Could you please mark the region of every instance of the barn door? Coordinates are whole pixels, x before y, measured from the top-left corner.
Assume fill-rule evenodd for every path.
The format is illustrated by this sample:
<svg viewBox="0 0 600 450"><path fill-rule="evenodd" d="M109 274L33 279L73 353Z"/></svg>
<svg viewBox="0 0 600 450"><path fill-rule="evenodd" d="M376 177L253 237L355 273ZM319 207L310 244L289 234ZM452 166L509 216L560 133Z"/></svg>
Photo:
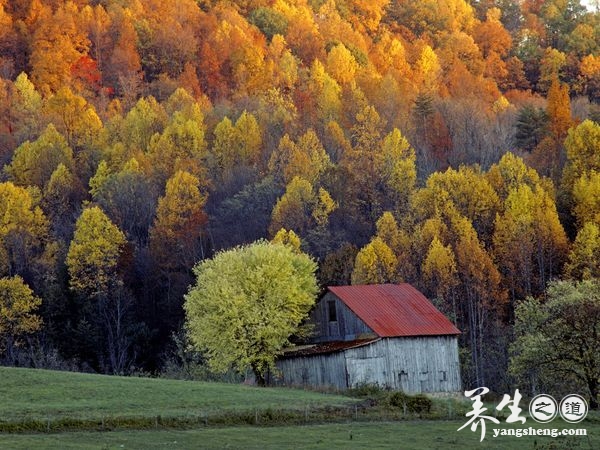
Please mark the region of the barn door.
<svg viewBox="0 0 600 450"><path fill-rule="evenodd" d="M346 362L348 379L348 387L351 388L366 384L378 384L382 386L386 385L385 374L385 358L381 357L374 357L372 358L347 358Z"/></svg>

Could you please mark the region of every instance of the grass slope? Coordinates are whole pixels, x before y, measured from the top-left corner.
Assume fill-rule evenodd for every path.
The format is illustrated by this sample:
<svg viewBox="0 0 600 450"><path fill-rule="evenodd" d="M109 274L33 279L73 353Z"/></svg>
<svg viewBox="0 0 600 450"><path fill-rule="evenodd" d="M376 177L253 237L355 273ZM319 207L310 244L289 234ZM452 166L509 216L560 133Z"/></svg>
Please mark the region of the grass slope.
<svg viewBox="0 0 600 450"><path fill-rule="evenodd" d="M239 385L145 378L122 377L51 371L0 367L0 422L15 422L27 420L67 419L82 420L93 420L114 417L165 417L198 416L222 413L273 409L302 410L309 404L311 408L351 405L355 400L346 397L293 389L273 388L261 388Z"/></svg>

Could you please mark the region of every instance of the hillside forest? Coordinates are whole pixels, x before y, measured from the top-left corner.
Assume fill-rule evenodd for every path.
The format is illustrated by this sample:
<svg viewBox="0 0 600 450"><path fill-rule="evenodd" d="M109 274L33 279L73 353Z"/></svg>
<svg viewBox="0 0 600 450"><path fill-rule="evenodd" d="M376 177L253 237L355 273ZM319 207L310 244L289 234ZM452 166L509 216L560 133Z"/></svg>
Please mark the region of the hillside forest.
<svg viewBox="0 0 600 450"><path fill-rule="evenodd" d="M192 267L219 251L262 239L294 243L318 262L319 285L409 282L426 294L462 331L460 339L464 386L485 385L502 392L513 382L508 367L517 306L529 296L543 303L547 284L553 279L584 280L600 277L600 13L572 0L72 0L0 0L0 357L4 364L124 374L159 373L190 356L183 331L183 297L194 280Z"/></svg>

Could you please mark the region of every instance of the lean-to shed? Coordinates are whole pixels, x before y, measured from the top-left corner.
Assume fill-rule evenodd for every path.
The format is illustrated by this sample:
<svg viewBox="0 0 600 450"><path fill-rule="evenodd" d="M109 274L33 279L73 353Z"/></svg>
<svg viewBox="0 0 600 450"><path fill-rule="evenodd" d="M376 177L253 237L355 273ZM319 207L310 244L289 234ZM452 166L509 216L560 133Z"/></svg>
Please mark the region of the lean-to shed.
<svg viewBox="0 0 600 450"><path fill-rule="evenodd" d="M270 380L273 384L331 387L341 389L367 384L376 384L409 393L432 392L457 392L461 390L457 337L461 333L423 294L409 284L384 284L380 285L361 285L329 287L327 292L317 304L310 317L315 333L309 344L293 348L283 354L277 361L279 373Z"/></svg>

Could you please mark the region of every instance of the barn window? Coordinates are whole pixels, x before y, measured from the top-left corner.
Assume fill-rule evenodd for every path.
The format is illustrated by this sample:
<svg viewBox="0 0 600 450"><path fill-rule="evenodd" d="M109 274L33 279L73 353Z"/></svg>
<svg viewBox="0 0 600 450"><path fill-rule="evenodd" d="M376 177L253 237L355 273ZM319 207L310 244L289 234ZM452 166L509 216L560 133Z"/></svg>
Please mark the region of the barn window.
<svg viewBox="0 0 600 450"><path fill-rule="evenodd" d="M406 382L408 379L408 373L403 370L398 373L398 378L400 383Z"/></svg>
<svg viewBox="0 0 600 450"><path fill-rule="evenodd" d="M447 381L447 371L440 371L441 377L440 381Z"/></svg>
<svg viewBox="0 0 600 450"><path fill-rule="evenodd" d="M328 312L329 322L337 322L337 318L336 303L335 301L328 301Z"/></svg>

